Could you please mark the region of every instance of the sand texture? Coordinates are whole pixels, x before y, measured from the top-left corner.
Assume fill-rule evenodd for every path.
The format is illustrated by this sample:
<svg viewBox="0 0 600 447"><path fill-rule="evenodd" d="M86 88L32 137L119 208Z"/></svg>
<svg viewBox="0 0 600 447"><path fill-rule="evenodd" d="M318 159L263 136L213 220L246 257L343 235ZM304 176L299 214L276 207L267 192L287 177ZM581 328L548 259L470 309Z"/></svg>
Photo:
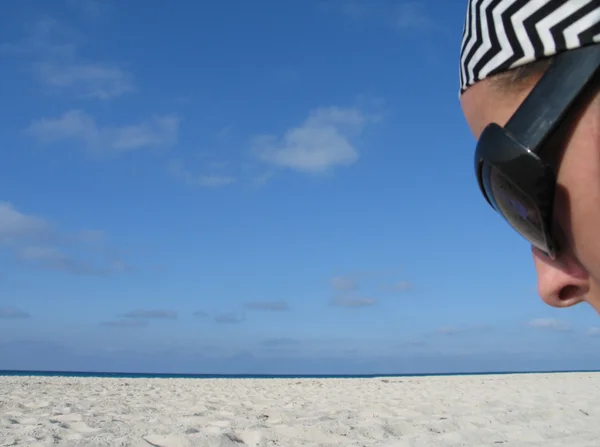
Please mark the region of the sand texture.
<svg viewBox="0 0 600 447"><path fill-rule="evenodd" d="M600 445L600 373L569 373L546 375L518 375L353 379L135 379L44 377L0 377L0 446L162 446L166 447L197 446L243 447L248 446L494 446L596 447Z"/></svg>

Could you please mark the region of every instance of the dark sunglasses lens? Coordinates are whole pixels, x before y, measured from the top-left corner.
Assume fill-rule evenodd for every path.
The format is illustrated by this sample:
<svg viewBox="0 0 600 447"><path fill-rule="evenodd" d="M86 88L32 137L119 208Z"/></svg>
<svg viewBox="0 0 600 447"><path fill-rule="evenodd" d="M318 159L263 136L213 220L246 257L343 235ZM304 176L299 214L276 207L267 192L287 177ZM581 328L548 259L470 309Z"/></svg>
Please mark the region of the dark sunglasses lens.
<svg viewBox="0 0 600 447"><path fill-rule="evenodd" d="M489 185L493 197L497 205L499 211L513 228L529 241L533 245L545 252L549 251L546 235L544 229L544 224L539 208L533 200L522 192L511 180L507 178L497 169L491 165L490 170Z"/></svg>

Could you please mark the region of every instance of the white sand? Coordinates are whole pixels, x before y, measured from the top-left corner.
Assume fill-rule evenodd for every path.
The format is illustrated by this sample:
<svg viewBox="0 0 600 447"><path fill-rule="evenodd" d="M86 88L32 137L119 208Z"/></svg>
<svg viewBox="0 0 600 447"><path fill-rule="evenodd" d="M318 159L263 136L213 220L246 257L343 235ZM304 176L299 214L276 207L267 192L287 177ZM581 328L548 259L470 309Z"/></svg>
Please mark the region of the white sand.
<svg viewBox="0 0 600 447"><path fill-rule="evenodd" d="M520 446L571 447L600 445L600 373L571 373L567 374L407 378L346 379L263 379L129 379L0 377L0 445L139 446L283 446Z"/></svg>

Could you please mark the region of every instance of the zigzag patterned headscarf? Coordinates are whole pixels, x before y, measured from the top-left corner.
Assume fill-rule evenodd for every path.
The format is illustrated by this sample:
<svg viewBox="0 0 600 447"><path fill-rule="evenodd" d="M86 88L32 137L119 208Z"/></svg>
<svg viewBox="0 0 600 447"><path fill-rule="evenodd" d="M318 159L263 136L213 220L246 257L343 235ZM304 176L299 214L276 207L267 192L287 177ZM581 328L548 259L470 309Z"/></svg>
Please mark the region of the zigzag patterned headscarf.
<svg viewBox="0 0 600 447"><path fill-rule="evenodd" d="M487 77L569 50L600 42L600 0L469 0L463 32L460 59L460 95L470 86Z"/></svg>

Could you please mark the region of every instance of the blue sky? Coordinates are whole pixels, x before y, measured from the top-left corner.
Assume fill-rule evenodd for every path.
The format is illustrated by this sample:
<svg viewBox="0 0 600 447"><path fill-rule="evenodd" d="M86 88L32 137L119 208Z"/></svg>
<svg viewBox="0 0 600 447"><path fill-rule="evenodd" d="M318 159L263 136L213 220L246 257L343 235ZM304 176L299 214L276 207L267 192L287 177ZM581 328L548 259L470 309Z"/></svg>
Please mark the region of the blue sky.
<svg viewBox="0 0 600 447"><path fill-rule="evenodd" d="M474 141L461 114L458 98L458 53L465 5L444 0L367 2L358 0L182 2L175 8L163 1L21 0L0 5L0 318L0 369L14 368L227 373L286 373L444 372L460 370L598 368L596 316L587 305L560 311L546 307L538 297L528 246L490 210L479 195L472 169Z"/></svg>

